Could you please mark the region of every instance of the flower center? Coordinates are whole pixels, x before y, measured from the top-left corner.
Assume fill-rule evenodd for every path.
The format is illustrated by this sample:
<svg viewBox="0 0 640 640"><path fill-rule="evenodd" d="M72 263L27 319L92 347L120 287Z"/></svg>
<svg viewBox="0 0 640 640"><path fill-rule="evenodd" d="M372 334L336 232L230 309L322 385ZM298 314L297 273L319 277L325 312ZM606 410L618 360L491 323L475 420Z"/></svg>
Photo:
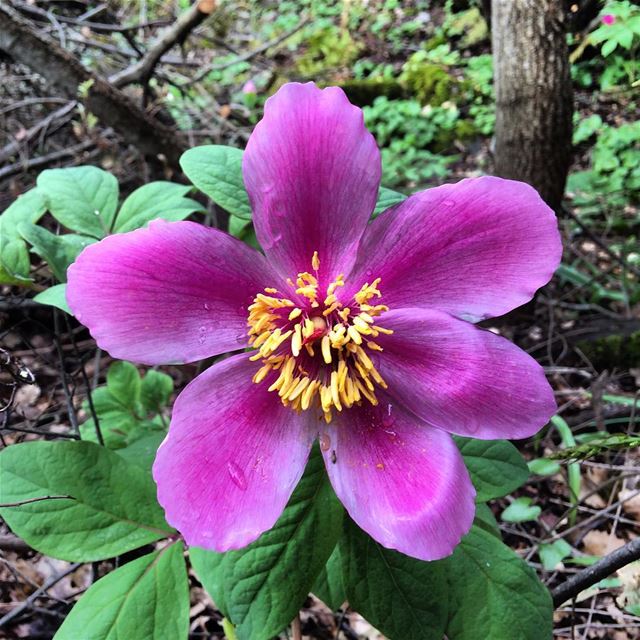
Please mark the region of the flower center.
<svg viewBox="0 0 640 640"><path fill-rule="evenodd" d="M290 293L284 293L274 288L266 288L264 293L259 293L249 307L248 327L249 343L257 352L249 359L262 361L262 366L253 377L254 383L260 383L269 376L269 391L277 391L283 404L298 412L314 407L320 407L327 423L331 422L333 410L341 411L365 400L376 406L376 385L386 389L386 384L376 368L370 353L383 350L374 340L379 334L391 334L392 331L376 324L376 319L389 308L383 304L371 304L381 298L379 278L364 284L348 303L342 303L338 291L346 285L341 274L322 291L318 280L319 258L316 251L311 261L314 274L307 272L299 273L295 282L288 278Z"/></svg>

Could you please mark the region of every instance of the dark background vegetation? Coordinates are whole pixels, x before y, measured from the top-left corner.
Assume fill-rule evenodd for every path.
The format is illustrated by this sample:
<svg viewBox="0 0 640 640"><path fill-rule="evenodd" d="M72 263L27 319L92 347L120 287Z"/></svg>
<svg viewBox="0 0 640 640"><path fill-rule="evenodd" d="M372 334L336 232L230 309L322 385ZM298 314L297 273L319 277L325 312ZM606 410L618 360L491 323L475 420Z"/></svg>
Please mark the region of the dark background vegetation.
<svg viewBox="0 0 640 640"><path fill-rule="evenodd" d="M559 64L543 71L539 100L545 101L544 85L560 100L538 105L551 121L526 123L513 100L496 101L493 78L503 61L492 59L491 29L519 29L526 16L490 16L490 2L362 0L323 2L311 0L201 2L195 9L188 0L0 0L0 212L34 184L38 173L46 168L94 164L116 175L123 196L153 178L185 182L176 159L189 147L210 143L243 147L269 94L290 80L342 86L352 101L364 108L366 122L383 150L383 185L405 193L470 176L515 171L545 192L558 213L566 249L557 277L528 306L485 324L518 344L542 363L557 393L559 419L520 448L531 463L532 477L516 494L492 504L506 542L536 568L551 589L588 564L637 537L640 523L640 478L638 474L637 398L640 387L640 211L640 125L638 121L640 12L633 2L539 2L538 11L548 11L546 29L560 33L555 51L544 51L541 64L555 54ZM5 286L0 289L0 337L2 349L22 362L35 376L36 384L15 384L3 369L0 432L2 446L32 438L71 437L87 417L86 390L101 385L110 361L75 320L30 300L52 281L48 267L34 254L30 288ZM4 529L0 529L0 638L50 638L78 596L113 563L77 566L38 555ZM640 638L640 565L635 562L555 612L556 638ZM302 615L302 632L314 638L381 638L350 611L333 613L311 597ZM192 637L223 637L219 614L194 577L191 603ZM193 218L225 228L229 216L201 195L194 195L208 211ZM197 370L193 367L164 367L178 392ZM602 8L616 17L613 25L602 25ZM233 228L239 237L251 237L249 227ZM527 77L517 79L515 90L527 86ZM52 217L44 225L56 231Z"/></svg>

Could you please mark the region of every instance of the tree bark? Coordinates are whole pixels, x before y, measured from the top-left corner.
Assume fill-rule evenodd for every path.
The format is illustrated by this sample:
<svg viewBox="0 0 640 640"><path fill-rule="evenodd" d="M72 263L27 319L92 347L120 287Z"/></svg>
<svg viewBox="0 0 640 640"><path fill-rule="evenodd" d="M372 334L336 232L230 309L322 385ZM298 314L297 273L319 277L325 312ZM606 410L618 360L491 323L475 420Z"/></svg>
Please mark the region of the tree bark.
<svg viewBox="0 0 640 640"><path fill-rule="evenodd" d="M496 97L495 170L498 176L525 181L536 188L544 200L554 209L559 209L564 192L571 156L572 117L573 107L563 0L492 0L492 36L494 63L494 80Z"/></svg>

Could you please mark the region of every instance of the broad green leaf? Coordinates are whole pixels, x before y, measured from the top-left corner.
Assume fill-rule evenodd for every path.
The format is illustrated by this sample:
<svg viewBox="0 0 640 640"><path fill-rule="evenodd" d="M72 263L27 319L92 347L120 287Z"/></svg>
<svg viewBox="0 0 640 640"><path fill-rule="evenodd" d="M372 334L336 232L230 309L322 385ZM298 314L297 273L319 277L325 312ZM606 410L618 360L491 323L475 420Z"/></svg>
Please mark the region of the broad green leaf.
<svg viewBox="0 0 640 640"><path fill-rule="evenodd" d="M455 441L464 458L465 463L477 492L476 501L482 502L509 494L520 486L527 480L529 473L526 463L514 445L505 440L479 440L455 436Z"/></svg>
<svg viewBox="0 0 640 640"><path fill-rule="evenodd" d="M541 543L539 546L538 551L543 567L549 571L555 570L560 563L572 553L572 546L563 539L558 539L557 541L550 543Z"/></svg>
<svg viewBox="0 0 640 640"><path fill-rule="evenodd" d="M347 598L344 588L342 576L342 560L340 554L339 544L337 545L328 560L325 566L317 578L311 590L315 595L334 611L340 608Z"/></svg>
<svg viewBox="0 0 640 640"><path fill-rule="evenodd" d="M499 539L502 540L500 529L496 519L488 505L483 503L481 503L476 505L476 511L474 523L494 535Z"/></svg>
<svg viewBox="0 0 640 640"><path fill-rule="evenodd" d="M0 505L0 515L14 532L36 550L50 556L70 561L90 562L116 556L169 535L173 532L164 521L163 512L156 500L156 488L149 474L104 447L81 441L32 441L6 447L0 453ZM49 496L70 496L35 501L17 506L7 506Z"/></svg>
<svg viewBox="0 0 640 640"><path fill-rule="evenodd" d="M532 504L532 499L528 497L518 497L508 507L504 509L501 515L501 519L505 522L517 523L536 520L539 516L541 512L541 507Z"/></svg>
<svg viewBox="0 0 640 640"><path fill-rule="evenodd" d="M407 196L399 192L381 186L379 189L378 197L373 215L373 217L376 217L388 208L389 208L401 202L407 198Z"/></svg>
<svg viewBox="0 0 640 640"><path fill-rule="evenodd" d="M243 153L241 149L219 145L205 145L190 149L183 154L180 159L180 164L185 174L197 188L208 196L217 204L233 215L247 220L251 218L252 213L242 174L242 157Z"/></svg>
<svg viewBox="0 0 640 640"><path fill-rule="evenodd" d="M132 363L124 361L116 361L110 365L107 374L107 387L112 396L120 403L127 408L131 410L135 410L140 400L141 388L141 379L138 370Z"/></svg>
<svg viewBox="0 0 640 640"><path fill-rule="evenodd" d="M162 423L156 420L147 420L115 399L107 387L103 386L96 389L92 394L93 403L98 417L105 446L111 449L118 449L132 443L138 439L158 430L162 430ZM80 432L82 439L92 442L98 442L93 417L89 417L80 427ZM86 414L91 416L89 405L87 399L83 403L83 409Z"/></svg>
<svg viewBox="0 0 640 640"><path fill-rule="evenodd" d="M465 536L451 557L440 562L446 566L449 579L450 618L446 631L448 640L508 639L527 640L552 640L552 604L549 592L539 580L533 570L509 548L489 532L474 526L469 534Z"/></svg>
<svg viewBox="0 0 640 640"><path fill-rule="evenodd" d="M151 412L157 413L168 404L171 395L173 391L173 380L169 375L155 370L148 370L141 382L140 399L145 410L150 413Z"/></svg>
<svg viewBox="0 0 640 640"><path fill-rule="evenodd" d="M34 296L34 301L38 302L42 304L55 307L70 315L73 315L67 303L66 296L66 284L62 283L50 287Z"/></svg>
<svg viewBox="0 0 640 640"><path fill-rule="evenodd" d="M66 273L68 267L85 247L95 242L95 238L73 234L56 235L44 228L33 224L22 224L19 228L22 237L32 245L34 252L47 262L57 280L63 283L67 280Z"/></svg>
<svg viewBox="0 0 640 640"><path fill-rule="evenodd" d="M423 562L381 546L349 520L345 524L345 534L340 542L340 553L343 559L344 586L349 604L373 625L392 640L442 640L445 630L448 610L447 577L444 565L439 562Z"/></svg>
<svg viewBox="0 0 640 640"><path fill-rule="evenodd" d="M28 249L17 228L24 223L31 224L37 222L46 210L46 206L42 194L35 188L18 197L0 216L0 284L13 284L24 285L30 282L29 274L30 264Z"/></svg>
<svg viewBox="0 0 640 640"><path fill-rule="evenodd" d="M176 542L162 549L127 563L94 583L73 608L55 635L53 640L132 640L137 638L148 640L187 640L189 628L189 587L182 543Z"/></svg>
<svg viewBox="0 0 640 640"><path fill-rule="evenodd" d="M21 239L11 239L6 242L0 242L2 246L0 256L0 284L28 284L31 280L29 276L30 266L29 254L26 243Z"/></svg>
<svg viewBox="0 0 640 640"><path fill-rule="evenodd" d="M58 221L70 230L97 238L102 238L110 232L117 206L119 190L116 177L94 166L80 166L68 168L44 170L37 178L38 189L44 194L49 210Z"/></svg>
<svg viewBox="0 0 640 640"><path fill-rule="evenodd" d="M23 223L34 223L39 220L46 210L47 206L41 192L36 187L19 196L0 216L0 237L13 238L19 238L18 226Z"/></svg>
<svg viewBox="0 0 640 640"><path fill-rule="evenodd" d="M150 472L158 448L167 434L163 431L154 431L135 440L126 447L117 449L115 452L128 462L136 465Z"/></svg>
<svg viewBox="0 0 640 640"><path fill-rule="evenodd" d="M204 210L201 204L185 196L192 187L164 181L158 181L146 184L132 192L124 201L116 217L114 231L119 233L133 230L142 227L152 220L157 219L172 221L182 221L192 213Z"/></svg>
<svg viewBox="0 0 640 640"><path fill-rule="evenodd" d="M278 634L296 615L333 550L341 531L343 510L336 498L327 479L322 459L316 448L310 459L303 477L275 526L246 548L221 554L194 548L190 551L193 566L199 578L219 608L236 626L238 640L267 640Z"/></svg>

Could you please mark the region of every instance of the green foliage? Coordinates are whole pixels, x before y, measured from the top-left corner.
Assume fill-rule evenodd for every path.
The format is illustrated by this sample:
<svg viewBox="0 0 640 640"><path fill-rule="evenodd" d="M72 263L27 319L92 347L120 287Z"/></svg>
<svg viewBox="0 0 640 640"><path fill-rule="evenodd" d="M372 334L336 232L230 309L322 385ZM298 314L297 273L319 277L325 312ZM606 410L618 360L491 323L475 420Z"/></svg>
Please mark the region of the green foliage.
<svg viewBox="0 0 640 640"><path fill-rule="evenodd" d="M523 484L529 476L529 470L524 460L514 445L505 440L497 440L489 441L466 438L455 436L456 443L463 456L466 465L477 492L476 501L482 502L509 494Z"/></svg>
<svg viewBox="0 0 640 640"><path fill-rule="evenodd" d="M437 63L429 62L429 52L421 50L411 55L403 67L402 73L399 78L401 83L405 85L410 94L416 97L421 104L429 104L433 106L439 106L452 99L459 90L459 83L454 76L450 74L446 67Z"/></svg>
<svg viewBox="0 0 640 640"><path fill-rule="evenodd" d="M393 640L441 640L445 632L448 614L447 579L446 565L441 562L422 562L381 546L355 525L352 521L345 521L345 533L340 542L340 554L343 559L343 578L346 595L350 605L384 634Z"/></svg>
<svg viewBox="0 0 640 640"><path fill-rule="evenodd" d="M81 166L68 168L44 170L38 177L37 183L40 191L44 194L48 209L59 222L70 230L99 239L108 234L112 227L118 203L119 188L116 178L107 172L93 166Z"/></svg>
<svg viewBox="0 0 640 640"><path fill-rule="evenodd" d="M29 272L30 264L27 245L19 231L20 226L25 223L35 224L45 212L46 206L42 193L36 189L32 189L21 196L0 215L0 284L30 284Z"/></svg>
<svg viewBox="0 0 640 640"><path fill-rule="evenodd" d="M568 183L568 190L574 193L574 202L579 205L589 204L594 202L594 193L611 207L617 206L622 207L630 200L637 200L640 192L640 122L630 122L616 127L605 125L601 127L590 155L591 165L590 169L576 172L570 175ZM576 130L577 140L583 141L590 131L595 132L596 117L581 122Z"/></svg>
<svg viewBox="0 0 640 640"><path fill-rule="evenodd" d="M73 315L66 301L66 284L57 284L59 285L54 285L37 294L33 299L39 303L57 308L70 315Z"/></svg>
<svg viewBox="0 0 640 640"><path fill-rule="evenodd" d="M167 406L173 390L173 382L170 376L161 372L149 370L142 379L137 368L129 362L117 361L112 363L108 371L106 385L96 388L91 395L104 441L109 448L118 449L126 446L157 431L164 433L166 429L166 422L162 412ZM97 442L96 428L93 418L89 418L80 428L82 439ZM89 403L86 399L83 403L83 411L91 416Z"/></svg>
<svg viewBox="0 0 640 640"><path fill-rule="evenodd" d="M155 486L149 474L105 448L89 442L69 441L33 441L6 447L0 453L0 514L11 529L32 547L42 553L65 560L87 562L116 556L169 535L173 532L165 523L162 510L157 503Z"/></svg>
<svg viewBox="0 0 640 640"><path fill-rule="evenodd" d="M340 554L340 546L336 545L325 566L320 573L311 589L312 592L319 598L330 608L335 611L345 602L346 598L342 577L342 560Z"/></svg>
<svg viewBox="0 0 640 640"><path fill-rule="evenodd" d="M521 640L552 640L552 605L550 594L531 568L509 548L493 535L475 525L469 534L464 538L451 557L443 561L446 565L450 588L449 595L450 617L447 629L447 637L451 640L476 640L480 638L517 638Z"/></svg>
<svg viewBox="0 0 640 640"><path fill-rule="evenodd" d="M231 147L218 145L207 145L193 148L185 152L180 159L182 169L195 186L209 197L216 203L238 218L249 220L251 216L251 209L242 176L242 150Z"/></svg>
<svg viewBox="0 0 640 640"><path fill-rule="evenodd" d="M153 640L182 640L188 638L189 616L189 588L182 543L175 542L159 550L125 564L93 584L74 607L56 634L54 640L112 640L142 638Z"/></svg>
<svg viewBox="0 0 640 640"><path fill-rule="evenodd" d="M311 79L326 70L336 70L342 68L349 67L358 56L363 45L353 39L348 30L344 29L332 24L311 33L305 42L305 51L296 58L296 67L300 74Z"/></svg>
<svg viewBox="0 0 640 640"><path fill-rule="evenodd" d="M435 562L421 562L392 550L383 548L350 522L346 522L344 536L340 543L344 585L349 603L373 625L393 640L440 640L444 634L451 640L475 640L479 638L507 638L516 637L520 640L550 640L552 632L552 603L548 592L538 579L532 569L492 533L476 524L449 558Z"/></svg>
<svg viewBox="0 0 640 640"><path fill-rule="evenodd" d="M611 15L615 19L611 25L603 22L588 36L591 43L601 45L601 52L604 57L608 57L617 50L634 51L640 44L640 8L636 3L632 3L628 0L608 1L602 11L602 15Z"/></svg>
<svg viewBox="0 0 640 640"><path fill-rule="evenodd" d="M518 497L502 512L501 518L504 522L517 523L536 520L541 513L541 507L532 504L532 499L528 497Z"/></svg>
<svg viewBox="0 0 640 640"><path fill-rule="evenodd" d="M397 100L391 101L384 97L378 97L372 105L363 109L367 126L373 134L381 148L383 167L383 181L390 186L413 184L421 184L431 178L446 176L448 166L457 156L439 156L434 150L448 147L456 136L455 132L459 114L458 109L453 105L434 107L422 107L417 100Z"/></svg>
<svg viewBox="0 0 640 640"><path fill-rule="evenodd" d="M316 447L311 457L304 475L285 510L272 529L266 532L255 542L240 550L218 554L195 548L191 550L192 563L199 578L219 608L236 627L238 640L268 640L281 631L298 612L323 567L331 555L340 534L343 515L343 510L329 485L321 455Z"/></svg>

